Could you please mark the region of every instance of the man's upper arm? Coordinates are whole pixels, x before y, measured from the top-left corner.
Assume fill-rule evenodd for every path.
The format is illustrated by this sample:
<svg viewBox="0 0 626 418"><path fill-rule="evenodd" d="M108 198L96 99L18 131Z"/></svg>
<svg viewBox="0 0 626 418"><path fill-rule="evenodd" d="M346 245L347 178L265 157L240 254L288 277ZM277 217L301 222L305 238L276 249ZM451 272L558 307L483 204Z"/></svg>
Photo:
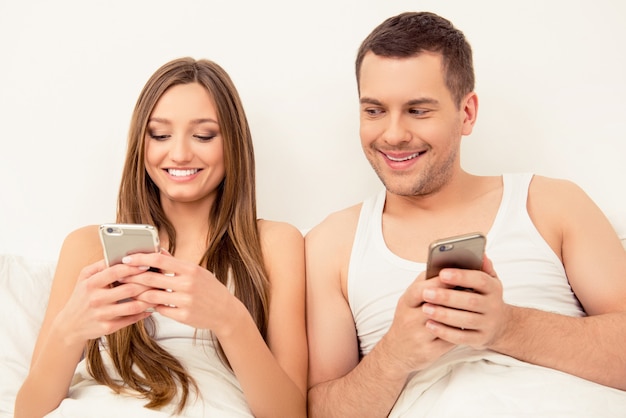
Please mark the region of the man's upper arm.
<svg viewBox="0 0 626 418"><path fill-rule="evenodd" d="M342 276L347 270L353 235L351 228L346 228L346 222L338 222L330 217L307 234L305 244L306 253L307 307L307 329L309 349L309 387L344 376L358 364L359 358L358 343L352 315L349 305L342 291Z"/></svg>
<svg viewBox="0 0 626 418"><path fill-rule="evenodd" d="M574 210L569 211L578 217L570 221L564 235L563 248L563 260L571 286L587 313L591 315L626 310L626 254L613 227L600 210L581 190L580 196Z"/></svg>
<svg viewBox="0 0 626 418"><path fill-rule="evenodd" d="M541 227L543 213L549 205L555 216L542 221L561 224L561 256L572 289L589 315L626 310L626 254L613 227L597 205L593 202L581 188L571 182L544 178L537 182L535 197L540 199L530 208L533 221L539 222L538 229L545 230L547 226ZM544 201L548 195L551 202Z"/></svg>

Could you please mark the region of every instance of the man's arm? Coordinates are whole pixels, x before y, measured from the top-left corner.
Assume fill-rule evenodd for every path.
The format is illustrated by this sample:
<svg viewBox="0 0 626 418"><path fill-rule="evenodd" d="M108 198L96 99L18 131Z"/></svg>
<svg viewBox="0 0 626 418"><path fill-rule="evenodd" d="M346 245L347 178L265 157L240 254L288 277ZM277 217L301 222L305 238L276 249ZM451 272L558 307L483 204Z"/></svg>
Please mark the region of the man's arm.
<svg viewBox="0 0 626 418"><path fill-rule="evenodd" d="M518 323L523 326L540 328L546 341L542 347L528 347L528 354L522 352L518 354L527 356L535 363L558 369L592 381L624 390L626 386L626 352L622 349L626 344L626 254L613 227L595 203L577 186L571 182L535 176L531 184L528 207L529 213L538 229L562 260L572 289L588 315L584 318L572 318L531 310L516 310L511 313L519 318ZM560 231L561 239L557 239Z"/></svg>
<svg viewBox="0 0 626 418"><path fill-rule="evenodd" d="M507 305L502 301L500 285L489 263L484 270L489 274L448 270L439 277L451 284L477 288L474 294L437 289L432 295L424 295L428 302L424 309L435 308L427 314L433 321L428 323L434 335L456 344L467 344L477 348L488 348L528 362L555 369L608 386L626 390L626 352L622 349L626 344L626 254L613 228L597 206L576 186L568 182L536 177L531 186L528 207L529 213L539 232L562 260L571 286L588 316L583 318L571 317L538 310ZM465 313L455 316L460 308L480 314ZM457 308L454 312L448 309L442 306Z"/></svg>
<svg viewBox="0 0 626 418"><path fill-rule="evenodd" d="M311 417L387 416L405 384L408 376L413 371L424 367L453 346L448 343L434 339L424 328L425 317L419 308L422 280L419 285L412 285L402 297L396 311L396 317L390 330L368 355L359 362L359 349L354 321L345 292L345 279L358 210L356 214L342 213L333 215L306 235L307 293L307 329L309 345L309 412Z"/></svg>

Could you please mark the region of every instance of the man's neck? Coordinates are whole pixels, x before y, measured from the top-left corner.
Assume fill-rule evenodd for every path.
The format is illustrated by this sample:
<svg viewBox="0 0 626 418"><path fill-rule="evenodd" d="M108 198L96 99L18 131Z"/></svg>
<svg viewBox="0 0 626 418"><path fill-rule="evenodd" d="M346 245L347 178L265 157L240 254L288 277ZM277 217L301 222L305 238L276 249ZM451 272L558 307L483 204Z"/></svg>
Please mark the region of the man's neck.
<svg viewBox="0 0 626 418"><path fill-rule="evenodd" d="M415 261L425 261L427 247L433 240L470 232L480 232L487 234L494 220L501 201L502 191L502 177L483 177L466 174L462 178L431 194L422 196L400 196L387 192L385 205L382 216L382 228L385 241L389 249L400 257Z"/></svg>
<svg viewBox="0 0 626 418"><path fill-rule="evenodd" d="M461 206L482 194L480 185L483 180L483 177L473 175L462 171L447 183L438 189L430 193L421 195L407 196L400 195L387 191L384 214L395 217L413 216L413 214L445 211L450 208L455 208Z"/></svg>

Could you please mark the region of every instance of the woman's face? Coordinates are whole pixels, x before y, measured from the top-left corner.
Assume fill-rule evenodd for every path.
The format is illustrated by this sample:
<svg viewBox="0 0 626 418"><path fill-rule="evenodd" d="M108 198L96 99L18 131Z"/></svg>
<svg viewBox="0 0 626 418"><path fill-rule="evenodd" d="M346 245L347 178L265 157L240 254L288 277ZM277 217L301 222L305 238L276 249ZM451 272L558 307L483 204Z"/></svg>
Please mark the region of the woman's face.
<svg viewBox="0 0 626 418"><path fill-rule="evenodd" d="M145 139L145 167L149 176L160 190L162 204L166 207L178 203L212 203L215 199L218 187L225 175L224 156L224 146L214 101L206 89L197 82L172 86L161 96L148 120Z"/></svg>

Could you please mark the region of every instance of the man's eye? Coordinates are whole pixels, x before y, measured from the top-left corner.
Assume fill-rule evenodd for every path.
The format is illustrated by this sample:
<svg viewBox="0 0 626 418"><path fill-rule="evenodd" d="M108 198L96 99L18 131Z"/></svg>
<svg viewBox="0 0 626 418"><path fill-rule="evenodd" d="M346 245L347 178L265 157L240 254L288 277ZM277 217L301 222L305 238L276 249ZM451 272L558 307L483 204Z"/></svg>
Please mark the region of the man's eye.
<svg viewBox="0 0 626 418"><path fill-rule="evenodd" d="M412 109L408 112L414 115L421 116L423 116L429 113L429 110L419 109Z"/></svg>
<svg viewBox="0 0 626 418"><path fill-rule="evenodd" d="M370 116L377 116L383 113L383 111L382 109L374 108L367 108L363 110L365 111L364 112Z"/></svg>

